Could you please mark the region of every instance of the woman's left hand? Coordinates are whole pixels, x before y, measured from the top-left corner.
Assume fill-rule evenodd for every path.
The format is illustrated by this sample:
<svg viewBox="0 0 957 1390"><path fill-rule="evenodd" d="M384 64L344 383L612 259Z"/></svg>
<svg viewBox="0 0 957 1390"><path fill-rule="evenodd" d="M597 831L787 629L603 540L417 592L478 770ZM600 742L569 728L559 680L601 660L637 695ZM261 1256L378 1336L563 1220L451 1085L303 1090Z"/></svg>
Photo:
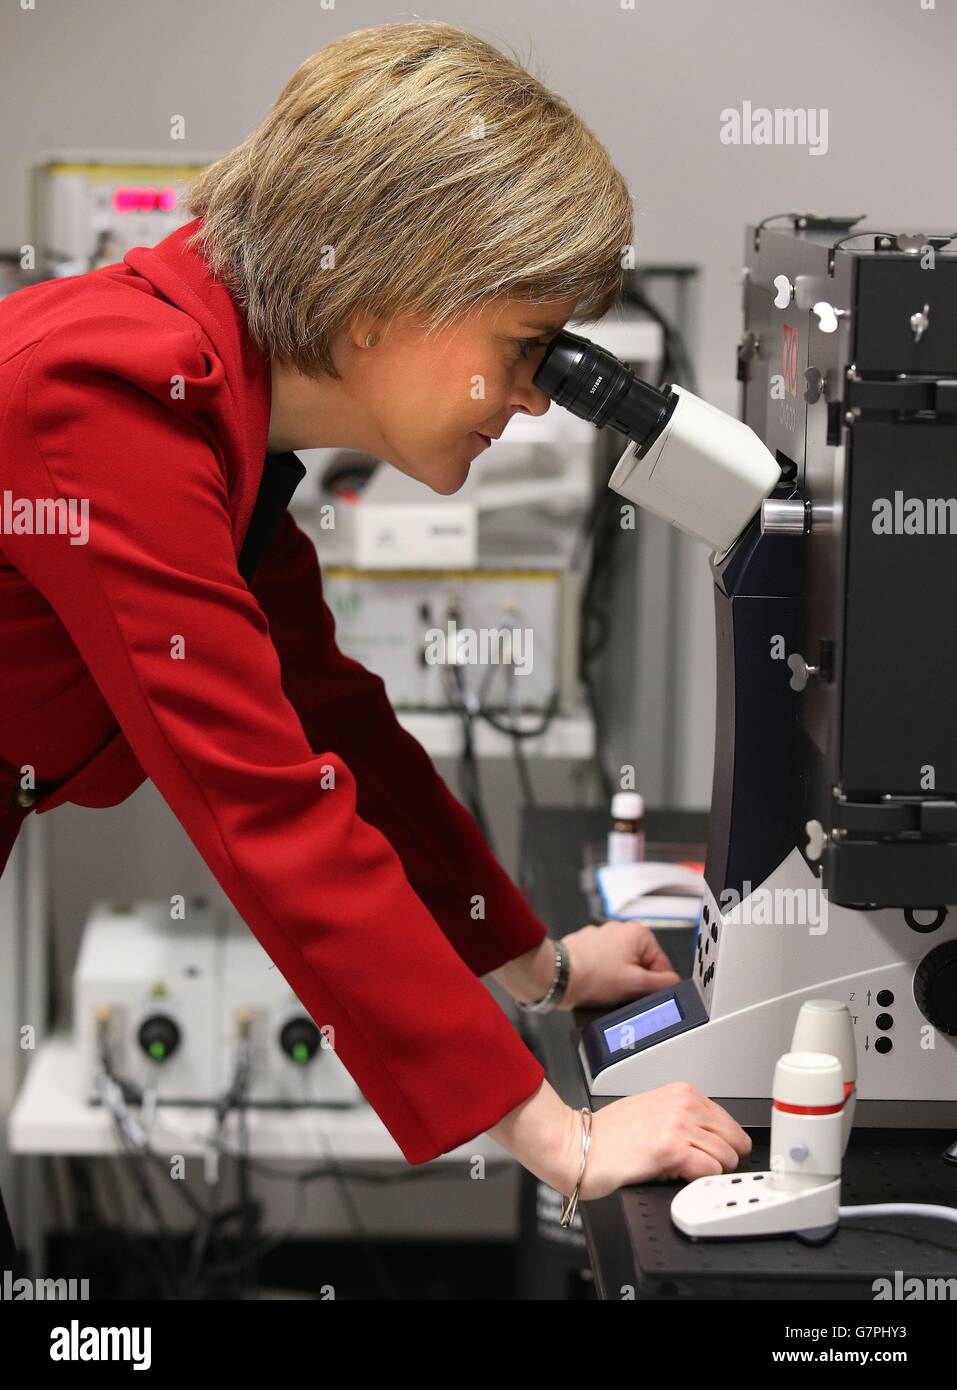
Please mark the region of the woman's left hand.
<svg viewBox="0 0 957 1390"><path fill-rule="evenodd" d="M580 1007L601 1006L630 1001L678 983L680 979L650 928L638 919L606 921L602 926L588 925L561 938L569 956L569 984L560 1008L568 1010Z"/></svg>

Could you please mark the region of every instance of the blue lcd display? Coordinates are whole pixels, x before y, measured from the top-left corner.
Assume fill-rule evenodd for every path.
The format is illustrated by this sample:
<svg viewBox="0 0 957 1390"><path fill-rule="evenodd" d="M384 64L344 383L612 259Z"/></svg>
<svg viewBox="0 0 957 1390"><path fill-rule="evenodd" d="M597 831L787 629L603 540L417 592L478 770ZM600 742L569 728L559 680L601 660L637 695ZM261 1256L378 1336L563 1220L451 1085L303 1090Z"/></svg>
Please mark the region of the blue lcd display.
<svg viewBox="0 0 957 1390"><path fill-rule="evenodd" d="M605 1039L610 1052L632 1048L639 1041L647 1038L682 1020L682 1016L676 1000L672 997L663 1003L635 1015L630 1019L603 1030Z"/></svg>

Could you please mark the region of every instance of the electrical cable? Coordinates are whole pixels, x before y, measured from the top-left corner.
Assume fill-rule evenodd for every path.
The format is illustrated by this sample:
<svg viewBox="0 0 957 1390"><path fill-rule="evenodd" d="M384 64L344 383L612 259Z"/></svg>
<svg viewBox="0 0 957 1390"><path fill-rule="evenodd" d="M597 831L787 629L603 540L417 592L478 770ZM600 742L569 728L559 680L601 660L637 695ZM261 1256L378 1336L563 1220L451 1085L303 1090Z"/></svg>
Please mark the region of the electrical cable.
<svg viewBox="0 0 957 1390"><path fill-rule="evenodd" d="M616 786L605 761L606 729L594 667L608 640L610 629L608 597L602 591L612 573L612 563L621 532L618 515L619 499L608 485L617 459L601 478L576 548L579 552L590 543L591 553L580 605L579 675L595 731L594 765L603 798L609 800ZM697 395L696 374L682 334L652 302L644 291L640 271L626 279L620 301L640 309L662 329L662 356L655 375L655 384L660 388L666 382L684 384Z"/></svg>
<svg viewBox="0 0 957 1390"><path fill-rule="evenodd" d="M328 1136L320 1132L320 1142L325 1144L327 1152L326 1161L350 1221L353 1238L358 1242L373 1277L374 1286L386 1301L398 1301L400 1297L398 1290L375 1244L371 1241L352 1193L348 1187L346 1178L329 1146Z"/></svg>
<svg viewBox="0 0 957 1390"><path fill-rule="evenodd" d="M494 841L485 809L473 739L472 724L475 698L466 689L460 666L454 661L439 668L449 697L449 706L461 717L463 733L463 747L459 763L459 780L463 798L476 821L491 851L495 853Z"/></svg>
<svg viewBox="0 0 957 1390"><path fill-rule="evenodd" d="M861 1217L911 1215L944 1220L957 1223L957 1208L935 1204L921 1203L893 1202L839 1207L838 1214L841 1219L856 1219Z"/></svg>

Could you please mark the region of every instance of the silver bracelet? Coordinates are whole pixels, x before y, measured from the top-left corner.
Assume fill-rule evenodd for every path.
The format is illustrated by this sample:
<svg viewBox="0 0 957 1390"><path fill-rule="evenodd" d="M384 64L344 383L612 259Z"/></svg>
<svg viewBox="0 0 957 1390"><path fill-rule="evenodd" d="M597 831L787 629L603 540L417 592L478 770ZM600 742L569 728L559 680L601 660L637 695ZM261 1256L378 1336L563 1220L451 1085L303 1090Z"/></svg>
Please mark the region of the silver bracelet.
<svg viewBox="0 0 957 1390"><path fill-rule="evenodd" d="M570 1225L576 1213L591 1140L592 1111L586 1106L581 1108L582 1124L582 1144L581 1163L577 1182L573 1193L564 1200L560 1217L560 1226L566 1227Z"/></svg>
<svg viewBox="0 0 957 1390"><path fill-rule="evenodd" d="M561 940L552 942L555 950L555 972L551 985L545 995L539 1001L531 1003L517 1001L517 1007L526 1012L542 1014L550 1012L559 1006L566 992L570 977L570 960L568 952Z"/></svg>

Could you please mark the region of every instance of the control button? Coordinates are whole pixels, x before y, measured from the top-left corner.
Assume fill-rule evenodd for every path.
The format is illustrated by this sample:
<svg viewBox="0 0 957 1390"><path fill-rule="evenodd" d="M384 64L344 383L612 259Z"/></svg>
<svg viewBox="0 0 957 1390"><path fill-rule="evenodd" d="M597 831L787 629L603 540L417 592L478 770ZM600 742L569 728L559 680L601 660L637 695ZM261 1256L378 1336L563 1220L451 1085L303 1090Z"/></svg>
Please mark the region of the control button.
<svg viewBox="0 0 957 1390"><path fill-rule="evenodd" d="M884 989L877 993L876 997L876 1001L879 1006L886 1008L893 1004L895 996L892 990Z"/></svg>
<svg viewBox="0 0 957 1390"><path fill-rule="evenodd" d="M875 1022L877 1028L887 1032L893 1025L893 1017L888 1013L881 1013L876 1017Z"/></svg>
<svg viewBox="0 0 957 1390"><path fill-rule="evenodd" d="M712 924L711 929L711 937L713 941L717 942L718 936L717 924Z"/></svg>
<svg viewBox="0 0 957 1390"><path fill-rule="evenodd" d="M301 1065L308 1064L321 1048L321 1034L312 1019L307 1016L293 1018L287 1022L280 1032L279 1041L282 1051L295 1062Z"/></svg>
<svg viewBox="0 0 957 1390"><path fill-rule="evenodd" d="M138 1041L143 1052L155 1062L164 1062L177 1050L181 1039L180 1030L175 1021L168 1016L158 1014L145 1018L138 1031Z"/></svg>
<svg viewBox="0 0 957 1390"><path fill-rule="evenodd" d="M888 1036L882 1036L875 1041L875 1049L878 1053L885 1054L889 1053L893 1048L893 1042Z"/></svg>

